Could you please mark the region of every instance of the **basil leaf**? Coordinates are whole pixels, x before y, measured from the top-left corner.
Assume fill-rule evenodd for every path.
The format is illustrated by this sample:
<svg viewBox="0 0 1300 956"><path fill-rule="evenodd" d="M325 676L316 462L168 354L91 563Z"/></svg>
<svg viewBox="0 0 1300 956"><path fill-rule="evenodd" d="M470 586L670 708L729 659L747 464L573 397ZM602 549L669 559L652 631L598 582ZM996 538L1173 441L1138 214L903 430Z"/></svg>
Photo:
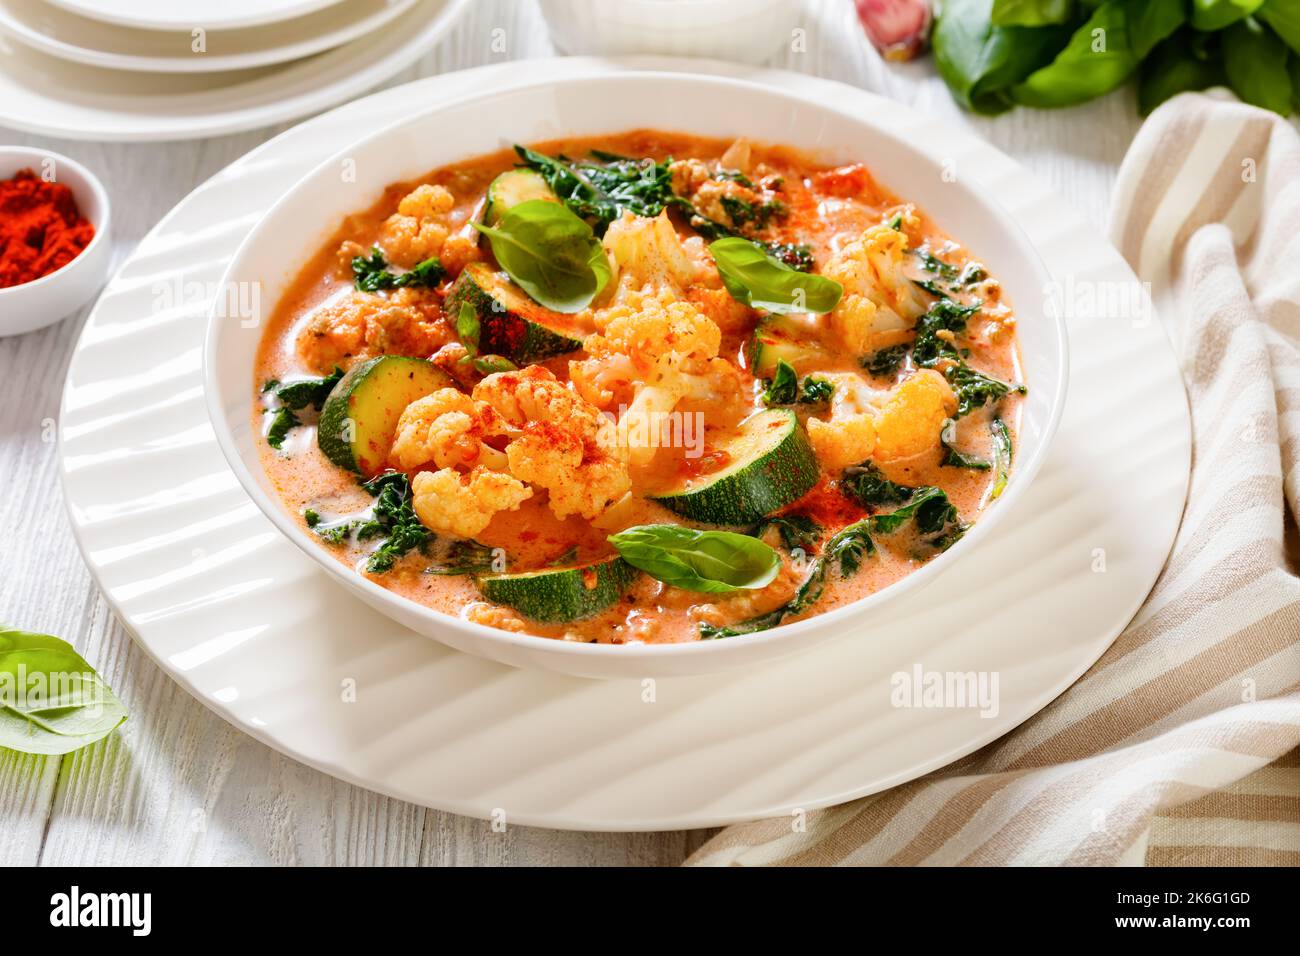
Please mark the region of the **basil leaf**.
<svg viewBox="0 0 1300 956"><path fill-rule="evenodd" d="M828 541L822 553L811 564L808 576L788 602L766 613L729 625L700 624L699 631L702 639L715 639L752 633L778 626L786 618L803 612L819 600L824 591L828 572L834 564L838 563L840 575L846 576L856 573L865 557L875 553L876 549L871 537L870 518L860 520L843 528Z"/></svg>
<svg viewBox="0 0 1300 956"><path fill-rule="evenodd" d="M1082 103L1112 90L1124 83L1154 46L1175 31L1186 19L1183 0L1109 0L1097 8L1086 22L1076 30L1064 48L1049 65L1036 71L1010 91L1015 103L1037 107L1059 107Z"/></svg>
<svg viewBox="0 0 1300 956"><path fill-rule="evenodd" d="M1139 84L1139 110L1142 115L1148 115L1163 102L1183 92L1199 91L1227 82L1220 62L1197 56L1189 40L1189 30L1179 33L1160 44L1143 64Z"/></svg>
<svg viewBox="0 0 1300 956"><path fill-rule="evenodd" d="M0 746L30 754L57 755L69 753L102 739L126 719L126 708L94 670L67 642L53 636L23 631L0 625Z"/></svg>
<svg viewBox="0 0 1300 956"><path fill-rule="evenodd" d="M1265 0L1191 0L1191 24L1196 30L1206 32L1218 31L1256 12L1263 4Z"/></svg>
<svg viewBox="0 0 1300 956"><path fill-rule="evenodd" d="M1073 12L1074 0L994 0L991 13L991 23L1000 26L1042 26L1068 22Z"/></svg>
<svg viewBox="0 0 1300 956"><path fill-rule="evenodd" d="M1291 113L1293 92L1290 72L1287 67L1288 51L1281 39L1263 27L1252 17L1231 25L1222 35L1224 69L1231 87L1244 102L1287 116Z"/></svg>
<svg viewBox="0 0 1300 956"><path fill-rule="evenodd" d="M476 229L488 236L494 256L510 277L538 303L557 312L574 313L586 308L612 278L612 271L603 248L588 224L564 205L543 200L529 200L509 209L495 228L474 222Z"/></svg>
<svg viewBox="0 0 1300 956"><path fill-rule="evenodd" d="M731 237L714 241L709 246L725 287L734 299L750 306L778 313L827 313L839 303L844 287L827 277L801 272L776 259L747 239Z"/></svg>
<svg viewBox="0 0 1300 956"><path fill-rule="evenodd" d="M777 552L765 543L747 535L722 531L703 531L669 524L636 526L610 536L608 540L629 564L672 586L704 593L723 593L743 589L760 589L772 582L782 563Z"/></svg>
<svg viewBox="0 0 1300 956"><path fill-rule="evenodd" d="M1007 90L1050 61L1071 35L1068 24L1041 27L1001 26L992 23L993 0L945 0L937 17L932 42L937 68L958 103L978 113L991 114L1005 111L1013 106Z"/></svg>
<svg viewBox="0 0 1300 956"><path fill-rule="evenodd" d="M1293 52L1300 53L1300 5L1291 0L1269 0L1258 11L1257 17L1271 27Z"/></svg>

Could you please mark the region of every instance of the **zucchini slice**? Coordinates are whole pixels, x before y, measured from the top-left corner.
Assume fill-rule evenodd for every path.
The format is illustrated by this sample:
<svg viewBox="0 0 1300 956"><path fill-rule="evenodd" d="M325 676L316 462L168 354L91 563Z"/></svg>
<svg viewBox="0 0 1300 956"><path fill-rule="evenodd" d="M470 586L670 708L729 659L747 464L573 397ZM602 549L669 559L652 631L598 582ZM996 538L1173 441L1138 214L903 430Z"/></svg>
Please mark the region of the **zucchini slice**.
<svg viewBox="0 0 1300 956"><path fill-rule="evenodd" d="M476 578L476 583L483 596L491 602L511 607L525 616L543 623L563 623L589 617L607 608L620 598L638 572L619 556L592 564L565 568L550 568L515 574L487 575Z"/></svg>
<svg viewBox="0 0 1300 956"><path fill-rule="evenodd" d="M318 445L329 460L366 478L383 471L401 414L410 403L437 390L455 384L445 372L424 359L385 354L357 364L332 389L322 408L317 435Z"/></svg>
<svg viewBox="0 0 1300 956"><path fill-rule="evenodd" d="M500 355L520 365L577 350L582 346L581 334L572 317L550 310L535 302L503 273L495 272L485 263L472 263L463 270L448 293L445 310L453 319L459 316L464 305L471 306L478 320L478 353L485 355Z"/></svg>
<svg viewBox="0 0 1300 956"><path fill-rule="evenodd" d="M654 495L654 500L684 517L709 524L734 526L751 524L801 497L815 485L819 478L819 467L807 437L794 411L788 408L774 408L754 414L741 423L739 433L719 449L725 453L727 464L719 471L687 479L665 493Z"/></svg>
<svg viewBox="0 0 1300 956"><path fill-rule="evenodd" d="M487 189L483 220L486 225L495 226L509 209L524 202L532 200L559 201L543 177L533 169L515 168L499 175L493 180Z"/></svg>
<svg viewBox="0 0 1300 956"><path fill-rule="evenodd" d="M768 315L761 319L755 328L748 350L748 359L753 376L761 378L773 376L779 360L785 359L800 374L811 369L822 368L829 362L830 356L810 332L795 321L776 315Z"/></svg>

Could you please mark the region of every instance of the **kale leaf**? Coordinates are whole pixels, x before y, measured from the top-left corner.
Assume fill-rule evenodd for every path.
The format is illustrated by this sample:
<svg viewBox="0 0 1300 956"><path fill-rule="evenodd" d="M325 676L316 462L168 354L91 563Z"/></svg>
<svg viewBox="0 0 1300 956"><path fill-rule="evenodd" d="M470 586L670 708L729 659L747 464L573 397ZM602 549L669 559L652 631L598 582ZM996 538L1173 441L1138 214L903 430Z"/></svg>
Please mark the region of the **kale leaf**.
<svg viewBox="0 0 1300 956"><path fill-rule="evenodd" d="M421 524L413 509L413 497L408 476L401 472L389 471L362 483L362 487L375 498L372 518L357 527L356 534L359 541L383 536L384 542L368 557L366 572L380 574L390 571L398 559L414 549L425 549L432 539L432 533Z"/></svg>
<svg viewBox="0 0 1300 956"><path fill-rule="evenodd" d="M874 376L894 376L908 355L910 346L906 344L901 344L881 349L861 359L861 366Z"/></svg>
<svg viewBox="0 0 1300 956"><path fill-rule="evenodd" d="M701 215L689 200L672 192L671 159L661 163L649 158L639 159L593 149L592 160L575 161L563 156L551 157L517 144L514 148L523 165L539 173L562 202L591 225L599 237L625 210L639 216L656 217L667 208L678 208L692 227L708 241L731 237L753 238L740 230L742 225L758 230L786 214L786 208L779 200L758 204L728 196L722 205L735 224L734 228ZM810 245L753 240L775 258L800 271L811 272L814 262ZM753 184L735 171L719 171L718 178L729 179L748 186Z"/></svg>
<svg viewBox="0 0 1300 956"><path fill-rule="evenodd" d="M300 420L290 408L283 406L276 410L266 435L267 443L276 450L282 449L283 443L290 430L300 424Z"/></svg>
<svg viewBox="0 0 1300 956"><path fill-rule="evenodd" d="M962 468L984 471L993 467L990 461L958 451L953 445L956 438L956 420L951 418L945 420L940 433L940 441L945 453L941 462L942 466Z"/></svg>
<svg viewBox="0 0 1300 956"><path fill-rule="evenodd" d="M800 514L781 515L763 518L748 534L761 539L770 528L776 530L782 544L787 551L801 550L807 553L811 552L819 539L823 528L809 516Z"/></svg>
<svg viewBox="0 0 1300 956"><path fill-rule="evenodd" d="M387 261L379 246L373 246L370 256L356 256L351 261L355 287L361 291L372 293L380 291L405 287L435 287L445 276L445 270L437 257L424 260L407 272L397 273L389 271Z"/></svg>
<svg viewBox="0 0 1300 956"><path fill-rule="evenodd" d="M889 481L873 462L869 461L845 469L840 484L841 491L868 509L878 510L883 506L903 504L911 499L916 489Z"/></svg>
<svg viewBox="0 0 1300 956"><path fill-rule="evenodd" d="M826 379L813 376L806 376L801 384L798 402L805 404L818 404L829 402L834 393L835 387L833 383Z"/></svg>
<svg viewBox="0 0 1300 956"><path fill-rule="evenodd" d="M433 575L456 576L492 571L496 554L495 549L471 540L454 540L448 544L437 560L424 569L424 573Z"/></svg>
<svg viewBox="0 0 1300 956"><path fill-rule="evenodd" d="M767 381L767 386L762 396L765 404L770 406L779 405L790 405L795 403L798 397L798 382L797 375L793 366L783 359L779 359L772 378Z"/></svg>
<svg viewBox="0 0 1300 956"><path fill-rule="evenodd" d="M1028 389L1022 384L1010 384L987 375L962 362L947 369L945 375L958 400L957 418L963 417L978 407L999 401L1009 393L1024 394Z"/></svg>
<svg viewBox="0 0 1300 956"><path fill-rule="evenodd" d="M966 331L968 319L980 309L980 303L962 305L944 297L933 303L928 311L918 319L916 327L916 339L913 348L913 363L919 367L934 367L942 357L958 361L961 357L957 348L939 333L948 332L954 335Z"/></svg>
<svg viewBox="0 0 1300 956"><path fill-rule="evenodd" d="M668 206L682 202L672 193L670 165L649 159L635 159L601 151L592 151L593 161L573 161L564 156L550 157L516 144L515 150L524 165L538 172L561 201L580 217L590 221L597 235L603 235L608 226L627 211L639 216L656 217Z"/></svg>
<svg viewBox="0 0 1300 956"><path fill-rule="evenodd" d="M294 412L312 406L319 412L333 388L344 375L343 370L336 366L331 374L323 378L302 379L286 384L273 380L265 383L262 390L264 394L273 390L279 405L276 409L266 435L267 443L276 450L281 450L289 431L303 423Z"/></svg>
<svg viewBox="0 0 1300 956"><path fill-rule="evenodd" d="M331 374L322 378L301 379L287 384L280 384L277 388L275 394L281 405L296 410L304 409L309 405L320 411L333 388L342 378L345 372L336 365Z"/></svg>
<svg viewBox="0 0 1300 956"><path fill-rule="evenodd" d="M785 359L779 359L772 378L765 380L766 388L762 396L764 403L769 406L792 405L797 403L808 404L818 404L828 402L834 393L834 384L826 379L807 375L800 384L794 368Z"/></svg>

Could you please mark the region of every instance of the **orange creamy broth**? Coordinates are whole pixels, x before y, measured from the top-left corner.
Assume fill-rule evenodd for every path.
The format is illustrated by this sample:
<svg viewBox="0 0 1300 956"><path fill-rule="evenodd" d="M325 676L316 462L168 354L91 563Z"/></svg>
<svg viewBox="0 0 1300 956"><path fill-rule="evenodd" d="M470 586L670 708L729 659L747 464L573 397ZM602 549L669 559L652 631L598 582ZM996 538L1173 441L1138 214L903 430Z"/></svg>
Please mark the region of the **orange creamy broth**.
<svg viewBox="0 0 1300 956"><path fill-rule="evenodd" d="M514 151L504 151L435 170L420 179L390 186L373 206L350 217L306 264L280 300L264 334L256 360L256 382L323 373L305 362L298 342L314 311L347 294L353 284L348 259L378 241L383 223L405 195L423 182L445 186L455 198L452 227L468 235L470 220L480 216L484 194L493 177L517 164ZM781 551L785 564L775 583L762 591L711 595L679 590L640 573L623 598L601 615L557 626L526 622L528 633L598 642L678 642L698 639L698 623L731 624L777 607L790 598L807 570ZM786 179L781 195L789 214L762 234L765 239L810 244L817 267L901 203L859 166L828 167L789 147L754 147L753 162ZM308 506L327 516L357 512L373 500L349 473L329 462L316 446L313 426L295 428L279 453L262 443L261 460L287 511L299 517ZM542 492L525 501L517 511L498 513L477 541L508 551L512 571L543 567L576 547L582 562L611 554L605 533L579 517L555 519ZM635 157L717 160L731 142L645 130L616 136L561 140L532 145L542 154L584 156L593 148ZM425 574L426 559L411 554L388 573L369 577L396 593L447 614L463 616L466 606L483 600L471 578ZM879 553L849 579L830 573L823 596L805 617L848 604L898 581L920 565L909 556L906 533L878 541ZM704 404L684 402L679 410L705 412L705 454L691 458L683 448L662 447L649 468L634 471L634 488L648 492L680 475L706 473L723 465L713 451L720 438L732 432L736 419ZM885 470L888 478L904 484L941 486L966 522L975 521L990 495L993 473L940 467L937 452L931 460ZM818 486L783 511L808 514L832 532L866 514L824 475ZM1006 381L1024 381L1014 338L994 345L970 341L972 365ZM753 327L752 320L740 329L724 330L721 356L737 364L758 408L762 386L748 373L745 347ZM975 257L946 235L919 209L920 239L945 260L959 265ZM959 434L963 451L990 457L987 408L963 418ZM632 524L665 523L691 524L654 502L643 501ZM371 546L322 544L336 559L359 570ZM1016 439L1021 400L1012 394L1002 401L1001 415ZM861 371L855 357L833 349L840 359L819 371ZM569 358L582 357L581 351L540 363L565 381ZM260 396L254 396L254 427L265 428ZM436 293L420 291L425 301L437 305ZM694 232L677 220L683 239ZM997 304L997 288L985 301Z"/></svg>

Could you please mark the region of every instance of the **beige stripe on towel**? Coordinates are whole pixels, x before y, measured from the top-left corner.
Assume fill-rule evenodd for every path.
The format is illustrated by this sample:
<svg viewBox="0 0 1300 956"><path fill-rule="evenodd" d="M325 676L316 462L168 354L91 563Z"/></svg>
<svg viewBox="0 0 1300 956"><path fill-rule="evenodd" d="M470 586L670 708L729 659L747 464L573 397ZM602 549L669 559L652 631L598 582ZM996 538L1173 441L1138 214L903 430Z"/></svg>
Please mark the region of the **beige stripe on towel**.
<svg viewBox="0 0 1300 956"><path fill-rule="evenodd" d="M1151 289L1179 352L1192 410L1194 452L1189 501L1172 557L1136 619L1096 665L1048 708L1001 740L928 777L863 800L810 814L803 832L793 832L789 818L730 826L687 861L696 865L853 864L1300 865L1300 541L1295 518L1300 502L1300 241L1300 138L1293 127L1268 113L1209 95L1183 95L1162 106L1142 127L1119 173L1110 232L1117 246Z"/></svg>

